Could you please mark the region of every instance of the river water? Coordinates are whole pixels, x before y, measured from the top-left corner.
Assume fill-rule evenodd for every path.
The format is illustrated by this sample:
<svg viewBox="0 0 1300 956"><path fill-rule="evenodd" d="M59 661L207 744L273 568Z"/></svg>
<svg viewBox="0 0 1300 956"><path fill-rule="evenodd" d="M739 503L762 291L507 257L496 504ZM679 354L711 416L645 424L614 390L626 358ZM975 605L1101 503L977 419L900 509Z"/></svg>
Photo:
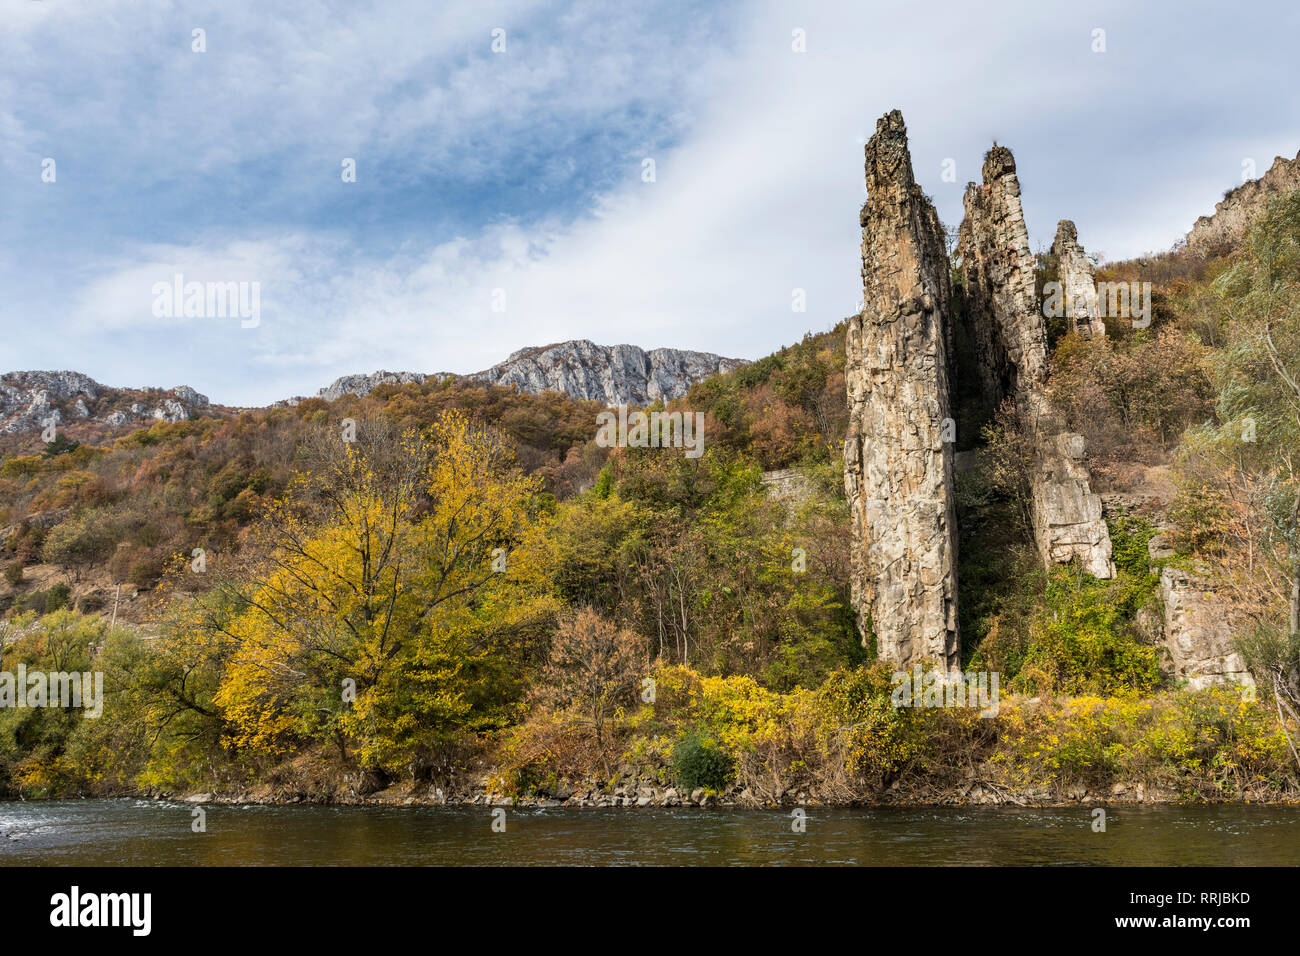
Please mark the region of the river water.
<svg viewBox="0 0 1300 956"><path fill-rule="evenodd" d="M0 803L0 865L811 865L1300 865L1300 807L1224 806L1108 808L1105 832L1094 832L1092 809L950 809L807 809L804 832L794 832L791 811L668 809L505 809L504 832L495 832L490 808L261 806L204 806L206 832L193 832L195 805L127 799Z"/></svg>

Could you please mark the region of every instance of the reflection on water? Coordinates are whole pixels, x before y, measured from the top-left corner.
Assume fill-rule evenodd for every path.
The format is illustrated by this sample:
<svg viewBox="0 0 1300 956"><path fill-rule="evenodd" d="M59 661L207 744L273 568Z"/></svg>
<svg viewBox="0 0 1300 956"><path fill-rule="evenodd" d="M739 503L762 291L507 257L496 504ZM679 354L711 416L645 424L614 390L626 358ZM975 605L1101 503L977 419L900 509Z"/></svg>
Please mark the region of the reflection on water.
<svg viewBox="0 0 1300 956"><path fill-rule="evenodd" d="M803 865L807 864L908 865L1036 864L1049 865L1300 865L1300 807L1221 806L1112 808L1107 811L1106 833L1093 833L1091 808L1049 809L807 809L806 833L793 833L789 811L669 809L507 809L505 833L493 833L490 809L224 806L206 806L206 833L191 832L193 805L122 799L50 802L0 803L0 865Z"/></svg>

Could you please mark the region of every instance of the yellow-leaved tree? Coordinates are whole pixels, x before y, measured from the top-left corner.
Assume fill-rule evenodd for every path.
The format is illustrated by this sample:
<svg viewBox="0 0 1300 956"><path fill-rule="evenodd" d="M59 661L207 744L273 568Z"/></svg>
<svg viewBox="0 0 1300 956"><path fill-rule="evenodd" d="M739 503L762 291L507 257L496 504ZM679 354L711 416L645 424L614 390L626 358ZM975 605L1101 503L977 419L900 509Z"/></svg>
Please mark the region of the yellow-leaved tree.
<svg viewBox="0 0 1300 956"><path fill-rule="evenodd" d="M519 696L523 670L558 609L552 586L553 559L539 502L539 480L520 473L509 448L496 432L475 426L460 412L447 412L423 435L378 420L361 422L350 442L325 429L302 448L307 465L259 528L261 561L244 571L232 613L220 627L232 650L216 700L227 722L227 735L237 747L272 756L313 740L332 741L371 771L389 775L400 767L427 765L439 747L463 731L504 724Z"/></svg>

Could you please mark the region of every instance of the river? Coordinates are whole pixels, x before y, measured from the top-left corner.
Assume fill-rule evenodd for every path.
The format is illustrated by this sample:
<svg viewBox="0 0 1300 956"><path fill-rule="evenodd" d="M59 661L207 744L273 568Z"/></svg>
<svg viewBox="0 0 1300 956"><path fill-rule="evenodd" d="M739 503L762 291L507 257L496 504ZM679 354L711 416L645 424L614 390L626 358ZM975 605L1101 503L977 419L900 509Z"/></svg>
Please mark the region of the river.
<svg viewBox="0 0 1300 956"><path fill-rule="evenodd" d="M1300 865L1300 807L1241 806L1125 807L1108 809L1105 832L1094 832L1091 809L952 808L808 809L801 833L789 811L669 809L506 809L503 832L495 832L489 808L264 806L203 806L205 832L193 832L195 805L127 799L0 803L0 865L686 865Z"/></svg>

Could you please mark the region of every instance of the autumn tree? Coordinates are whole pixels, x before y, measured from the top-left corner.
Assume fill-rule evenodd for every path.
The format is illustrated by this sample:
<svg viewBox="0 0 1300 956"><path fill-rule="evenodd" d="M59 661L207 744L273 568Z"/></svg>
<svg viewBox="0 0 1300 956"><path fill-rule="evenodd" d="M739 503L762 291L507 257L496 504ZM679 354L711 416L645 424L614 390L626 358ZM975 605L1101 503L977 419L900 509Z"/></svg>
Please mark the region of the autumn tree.
<svg viewBox="0 0 1300 956"><path fill-rule="evenodd" d="M265 556L240 585L240 612L220 629L235 649L217 698L240 745L262 751L282 749L303 738L346 740L367 767L383 770L416 759L461 729L503 721L502 706L520 691L520 669L554 613L549 548L535 504L540 481L517 473L509 447L497 433L475 426L461 413L447 412L422 435L378 420L360 422L354 436L322 429L303 445L305 466L286 497L272 508L262 525L257 550Z"/></svg>
<svg viewBox="0 0 1300 956"><path fill-rule="evenodd" d="M1101 336L1086 340L1076 335L1065 335L1053 354L1052 396L1071 428L1085 436L1090 457L1105 460L1159 460L1189 425L1200 425L1213 411L1214 389L1205 369L1207 352L1194 335L1171 324L1157 328L1134 331L1124 338Z"/></svg>
<svg viewBox="0 0 1300 956"><path fill-rule="evenodd" d="M42 552L45 561L55 564L72 573L76 581L90 568L108 559L116 545L116 535L108 514L104 511L87 509L67 518L51 529L45 537Z"/></svg>
<svg viewBox="0 0 1300 956"><path fill-rule="evenodd" d="M602 742L605 724L620 704L631 703L639 679L646 671L648 646L644 638L605 619L589 607L564 616L551 645L549 657L538 678L534 695L538 700L558 708L575 707L584 712L594 728L598 747Z"/></svg>
<svg viewBox="0 0 1300 956"><path fill-rule="evenodd" d="M1215 282L1227 314L1227 341L1214 366L1220 426L1202 437L1201 455L1218 463L1238 519L1254 531L1249 541L1249 560L1256 573L1258 591L1278 594L1285 613L1287 639L1278 646L1286 661L1284 684L1294 686L1300 667L1300 190L1274 201L1251 230L1241 259Z"/></svg>
<svg viewBox="0 0 1300 956"><path fill-rule="evenodd" d="M1180 545L1211 567L1243 616L1253 622L1240 628L1237 641L1258 683L1271 691L1285 731L1284 709L1292 719L1300 718L1300 337L1300 191L1274 201L1254 225L1234 262L1212 285L1218 298L1209 320L1223 343L1209 364L1218 395L1217 422L1189 431L1179 465L1180 494L1170 510Z"/></svg>

